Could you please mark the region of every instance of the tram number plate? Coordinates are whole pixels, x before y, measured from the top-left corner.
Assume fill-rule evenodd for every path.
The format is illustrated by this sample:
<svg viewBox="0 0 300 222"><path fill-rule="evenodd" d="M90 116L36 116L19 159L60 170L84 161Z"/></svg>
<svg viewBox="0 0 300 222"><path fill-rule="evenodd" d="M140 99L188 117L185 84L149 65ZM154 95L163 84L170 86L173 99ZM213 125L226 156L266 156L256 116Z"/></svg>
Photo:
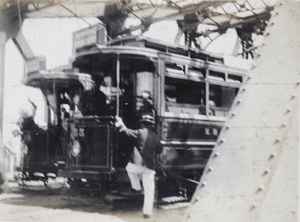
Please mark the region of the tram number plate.
<svg viewBox="0 0 300 222"><path fill-rule="evenodd" d="M85 133L84 128L75 128L74 131L74 137L84 137L85 135Z"/></svg>

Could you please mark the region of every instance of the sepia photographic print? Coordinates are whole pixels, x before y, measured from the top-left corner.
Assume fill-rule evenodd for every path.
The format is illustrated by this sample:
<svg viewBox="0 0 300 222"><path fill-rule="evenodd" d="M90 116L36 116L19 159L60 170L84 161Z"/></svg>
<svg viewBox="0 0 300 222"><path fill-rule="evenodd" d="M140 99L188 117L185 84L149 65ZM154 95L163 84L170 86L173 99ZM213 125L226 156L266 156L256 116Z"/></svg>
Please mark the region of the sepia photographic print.
<svg viewBox="0 0 300 222"><path fill-rule="evenodd" d="M58 221L117 222L165 221L180 222L268 222L299 221L299 92L300 56L299 1L261 0L210 1L196 0L0 0L0 195L0 221L54 222Z"/></svg>

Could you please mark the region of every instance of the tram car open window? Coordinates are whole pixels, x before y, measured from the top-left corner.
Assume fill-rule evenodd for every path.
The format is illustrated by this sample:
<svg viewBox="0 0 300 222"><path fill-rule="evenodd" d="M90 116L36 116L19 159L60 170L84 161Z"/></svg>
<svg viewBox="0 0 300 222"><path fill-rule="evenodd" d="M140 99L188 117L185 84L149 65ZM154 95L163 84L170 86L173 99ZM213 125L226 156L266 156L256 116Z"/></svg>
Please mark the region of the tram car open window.
<svg viewBox="0 0 300 222"><path fill-rule="evenodd" d="M145 56L135 55L128 55L127 54L120 56L120 115L127 126L131 128L137 128L139 125L139 120L142 115L148 115L155 116L155 110L154 106L156 93L154 87L156 75L155 74L156 67L155 66L155 61L152 60Z"/></svg>
<svg viewBox="0 0 300 222"><path fill-rule="evenodd" d="M209 103L208 101L209 109L209 115L218 116L222 116L226 117L227 116L229 111L236 96L239 88L235 88L217 85L212 85L212 83L209 87Z"/></svg>
<svg viewBox="0 0 300 222"><path fill-rule="evenodd" d="M84 106L83 116L115 116L117 107L116 106L116 98L118 93L116 80L116 70L117 56L113 54L101 55L103 54L93 54L95 55L83 56L78 58L73 64L75 68L79 69L80 72L87 73L91 75L94 82L94 77L98 78L102 78L100 86L98 90L105 95L104 101L99 102L100 98L97 102L97 98L91 100L92 94L92 89L81 93L82 101L81 106ZM89 98L87 99L83 98L84 96ZM97 112L93 111L97 110Z"/></svg>
<svg viewBox="0 0 300 222"><path fill-rule="evenodd" d="M141 113L141 115L153 115L153 91L154 93L153 86L153 73L149 72L140 72L136 73L136 106L137 112Z"/></svg>
<svg viewBox="0 0 300 222"><path fill-rule="evenodd" d="M182 79L167 77L165 77L165 99L166 103L165 112L171 112L177 114L205 114L205 83Z"/></svg>

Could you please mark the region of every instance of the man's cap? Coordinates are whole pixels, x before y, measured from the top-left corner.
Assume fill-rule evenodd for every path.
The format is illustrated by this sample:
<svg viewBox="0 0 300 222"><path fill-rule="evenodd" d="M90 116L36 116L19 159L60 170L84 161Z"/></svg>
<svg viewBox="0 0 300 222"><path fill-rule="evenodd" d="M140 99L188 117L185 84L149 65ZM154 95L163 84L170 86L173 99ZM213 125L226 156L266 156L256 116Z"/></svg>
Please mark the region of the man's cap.
<svg viewBox="0 0 300 222"><path fill-rule="evenodd" d="M91 76L93 81L97 82L102 81L103 81L104 77L102 73L98 72L92 72Z"/></svg>
<svg viewBox="0 0 300 222"><path fill-rule="evenodd" d="M152 116L148 115L143 115L140 121L140 123L156 124L155 123L154 118Z"/></svg>

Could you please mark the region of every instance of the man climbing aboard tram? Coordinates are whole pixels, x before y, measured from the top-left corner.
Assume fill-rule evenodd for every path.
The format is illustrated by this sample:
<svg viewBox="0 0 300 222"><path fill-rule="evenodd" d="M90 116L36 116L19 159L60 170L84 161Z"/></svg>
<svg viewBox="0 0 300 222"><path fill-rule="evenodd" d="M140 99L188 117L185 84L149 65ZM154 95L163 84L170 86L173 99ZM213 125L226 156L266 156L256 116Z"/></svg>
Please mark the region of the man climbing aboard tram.
<svg viewBox="0 0 300 222"><path fill-rule="evenodd" d="M153 117L149 115L144 115L140 121L141 126L140 129L135 130L127 128L120 117L116 116L116 125L120 132L125 133L129 138L133 139L134 145L130 160L126 167L127 172L130 179L131 184L133 191L142 191L139 177L142 179L142 183L144 190L144 198L143 213L145 218L148 218L152 214L153 208L155 189L155 170L157 163L157 157L162 151L162 147L159 139L156 133L153 132L155 122Z"/></svg>

